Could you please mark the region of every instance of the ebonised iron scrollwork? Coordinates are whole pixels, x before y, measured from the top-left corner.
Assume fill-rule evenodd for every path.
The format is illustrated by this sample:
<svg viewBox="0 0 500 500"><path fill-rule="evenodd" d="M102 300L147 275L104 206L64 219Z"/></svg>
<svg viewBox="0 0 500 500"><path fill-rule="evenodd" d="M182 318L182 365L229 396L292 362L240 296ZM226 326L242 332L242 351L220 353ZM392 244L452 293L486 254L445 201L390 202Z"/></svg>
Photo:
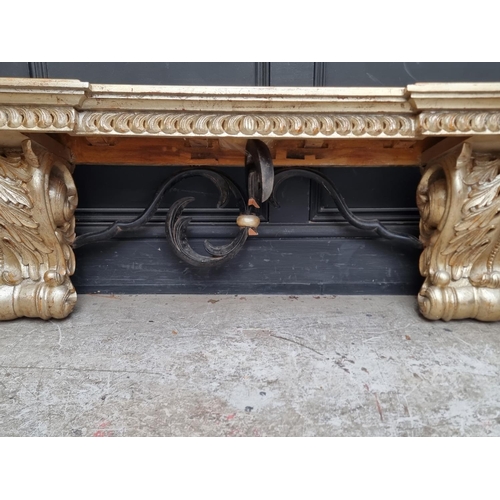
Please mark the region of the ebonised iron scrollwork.
<svg viewBox="0 0 500 500"><path fill-rule="evenodd" d="M333 182L328 179L325 175L316 171L303 168L305 169L286 169L276 174L273 194L270 200L276 207L280 207L275 198L275 194L283 182L294 177L301 177L309 179L321 185L334 201L340 213L349 224L361 230L367 231L371 231L383 238L408 243L418 248L423 247L418 238L411 235L398 233L390 230L376 219L363 219L356 216L348 207L344 199Z"/></svg>
<svg viewBox="0 0 500 500"><path fill-rule="evenodd" d="M208 256L197 253L190 245L187 236L187 228L193 218L183 215L183 211L195 198L185 197L174 202L170 208L165 223L165 231L167 240L175 254L190 265L201 267L216 266L234 257L243 247L249 235L256 235L260 220L258 212L262 203L266 202L273 190L274 170L270 149L260 140L248 140L247 145L247 159L246 164L248 183L248 195L247 199L236 185L227 176L209 169L195 169L187 170L175 175L164 182L157 192L148 208L135 220L128 222L116 222L104 230L79 236L74 243L74 249L84 245L110 239L123 232L135 230L148 223L157 211L165 194L177 184L185 179L199 176L210 180L220 192L217 208L224 208L232 196L237 202L240 214L236 221L239 228L238 235L228 244L216 247L206 240L204 246Z"/></svg>
<svg viewBox="0 0 500 500"><path fill-rule="evenodd" d="M246 154L247 190L246 197L237 186L227 177L213 170L198 168L184 171L175 175L164 182L157 192L148 208L135 220L128 222L116 222L104 230L77 237L73 247L78 248L84 245L109 239L123 232L135 230L148 223L157 211L165 194L178 183L189 178L200 176L209 180L215 185L219 192L218 208L225 207L232 196L236 200L240 213L236 221L239 228L238 234L228 245L216 246L205 240L204 247L207 255L201 255L192 248L188 241L187 230L192 218L182 214L185 208L194 201L194 197L185 197L174 202L169 209L165 224L166 237L174 253L181 259L191 265L199 267L217 266L229 260L238 254L243 247L248 237L257 235L257 229L260 223L259 212L264 202L270 200L277 208L276 193L283 182L294 177L303 177L318 183L324 188L334 201L347 222L360 229L373 232L383 238L407 242L420 248L422 243L414 236L401 234L391 231L377 220L365 220L354 215L349 209L335 185L325 175L310 169L285 169L275 175L271 151L263 141L253 139L246 142Z"/></svg>

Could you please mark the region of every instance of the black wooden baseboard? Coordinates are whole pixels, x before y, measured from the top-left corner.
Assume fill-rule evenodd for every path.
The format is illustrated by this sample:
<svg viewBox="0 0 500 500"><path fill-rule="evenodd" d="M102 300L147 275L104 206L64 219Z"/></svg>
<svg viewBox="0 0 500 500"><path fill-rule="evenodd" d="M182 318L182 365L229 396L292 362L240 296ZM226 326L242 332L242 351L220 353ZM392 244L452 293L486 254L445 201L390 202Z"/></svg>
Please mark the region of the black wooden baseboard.
<svg viewBox="0 0 500 500"><path fill-rule="evenodd" d="M166 293L255 294L416 294L422 281L418 271L419 251L406 245L371 239L293 238L251 238L238 256L218 269L199 270L189 266L173 255L166 240L157 238L137 239L120 239L82 248L77 251L77 269L73 281L79 293L133 293ZM203 240L194 239L191 244L200 252ZM210 240L218 244L224 240Z"/></svg>

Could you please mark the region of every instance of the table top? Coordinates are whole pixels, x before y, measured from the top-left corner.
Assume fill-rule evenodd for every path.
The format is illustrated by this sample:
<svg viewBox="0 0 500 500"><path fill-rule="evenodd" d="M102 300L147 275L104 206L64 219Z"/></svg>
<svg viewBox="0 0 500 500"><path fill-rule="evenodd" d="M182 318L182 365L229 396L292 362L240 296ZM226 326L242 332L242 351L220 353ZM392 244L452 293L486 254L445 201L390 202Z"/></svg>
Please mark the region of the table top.
<svg viewBox="0 0 500 500"><path fill-rule="evenodd" d="M296 138L300 137L345 138L416 138L425 136L499 133L500 83L420 83L401 88L375 87L351 87L347 88L325 87L220 87L113 85L94 84L72 80L0 78L0 130L12 130L36 132L63 132L75 135L137 135L173 137L185 136L224 137L265 137Z"/></svg>
<svg viewBox="0 0 500 500"><path fill-rule="evenodd" d="M27 137L47 135L63 144L74 161L92 163L102 161L114 163L139 162L143 164L230 165L244 163L245 141L251 138L267 141L273 151L277 165L299 164L310 165L388 165L392 164L413 165L421 161L423 152L433 146L438 137L478 141L485 149L500 148L500 83L419 83L402 87L257 87L106 85L71 80L11 78L0 78L0 147L14 146Z"/></svg>

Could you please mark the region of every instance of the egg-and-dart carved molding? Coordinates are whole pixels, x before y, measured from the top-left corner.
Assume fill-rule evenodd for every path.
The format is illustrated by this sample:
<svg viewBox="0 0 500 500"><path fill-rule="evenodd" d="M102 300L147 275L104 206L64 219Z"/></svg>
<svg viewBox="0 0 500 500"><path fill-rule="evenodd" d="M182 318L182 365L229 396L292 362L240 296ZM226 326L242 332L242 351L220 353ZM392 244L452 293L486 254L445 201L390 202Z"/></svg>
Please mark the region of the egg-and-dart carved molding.
<svg viewBox="0 0 500 500"><path fill-rule="evenodd" d="M29 132L67 132L79 135L165 136L246 137L265 137L372 138L416 138L422 135L500 134L500 111L445 112L423 112L418 115L384 115L356 113L348 114L239 114L223 113L147 112L141 111L113 112L79 111L69 106L0 106L0 130L13 130Z"/></svg>
<svg viewBox="0 0 500 500"><path fill-rule="evenodd" d="M419 115L419 126L423 134L431 135L442 134L448 135L453 134L479 134L500 133L500 112L488 111L458 112L452 110L448 112L424 112Z"/></svg>
<svg viewBox="0 0 500 500"><path fill-rule="evenodd" d="M36 131L51 132L71 132L75 129L77 112L71 107L53 107L13 106L0 106L0 130Z"/></svg>
<svg viewBox="0 0 500 500"><path fill-rule="evenodd" d="M222 114L190 113L100 112L81 112L78 117L77 134L93 134L97 133L125 135L210 136L247 136L270 137L297 136L320 137L411 137L415 135L415 121L412 116L400 115L329 114Z"/></svg>

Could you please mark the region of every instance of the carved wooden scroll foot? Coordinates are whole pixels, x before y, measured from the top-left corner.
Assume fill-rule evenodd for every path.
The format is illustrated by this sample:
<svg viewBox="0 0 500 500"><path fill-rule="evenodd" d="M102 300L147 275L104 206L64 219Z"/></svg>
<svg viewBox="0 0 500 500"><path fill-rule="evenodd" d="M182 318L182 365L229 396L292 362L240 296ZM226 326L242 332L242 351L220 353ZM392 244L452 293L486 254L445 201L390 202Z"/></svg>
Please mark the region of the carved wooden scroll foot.
<svg viewBox="0 0 500 500"><path fill-rule="evenodd" d="M43 150L35 154L30 141L24 141L21 152L0 156L0 320L8 320L25 316L45 319L66 317L74 308L76 301L76 292L69 278L75 270L75 260L71 246L75 237L75 224L74 213L77 203L77 194L68 165Z"/></svg>
<svg viewBox="0 0 500 500"><path fill-rule="evenodd" d="M420 259L420 272L426 279L418 296L419 308L426 318L447 320L469 318L487 321L500 321L500 155L474 153L470 144L466 143L454 152L433 162L426 167L417 192L417 201L421 217L420 238L425 247Z"/></svg>

